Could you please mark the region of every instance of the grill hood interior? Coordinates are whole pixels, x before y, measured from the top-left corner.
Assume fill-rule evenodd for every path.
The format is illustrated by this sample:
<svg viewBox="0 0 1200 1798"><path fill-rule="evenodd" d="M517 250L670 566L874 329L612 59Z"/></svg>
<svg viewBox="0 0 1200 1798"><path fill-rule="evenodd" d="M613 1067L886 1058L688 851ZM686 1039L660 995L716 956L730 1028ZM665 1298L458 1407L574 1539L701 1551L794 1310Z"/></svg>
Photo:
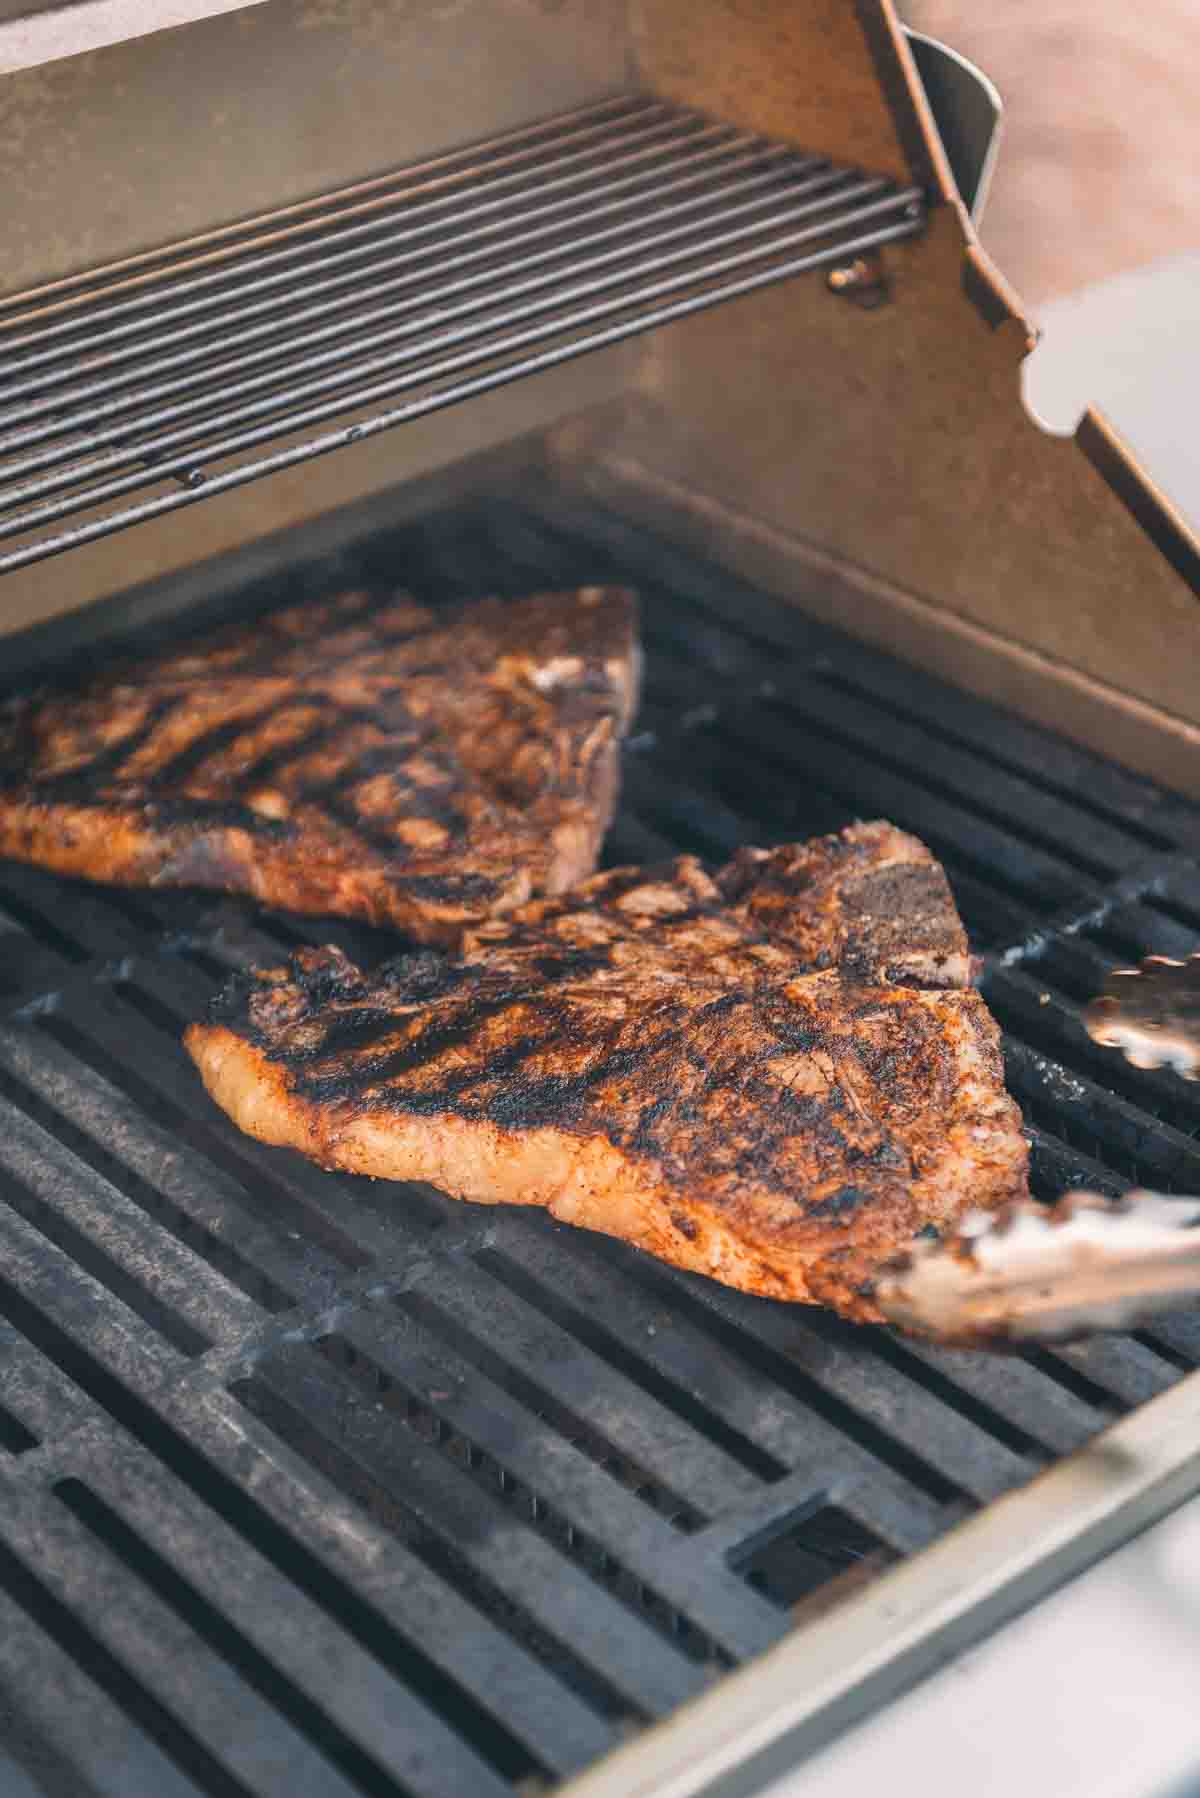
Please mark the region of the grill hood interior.
<svg viewBox="0 0 1200 1798"><path fill-rule="evenodd" d="M280 473L3 578L3 619L11 630L167 575L501 445L661 523L787 599L1185 789L1200 780L1195 541L1099 416L1086 415L1074 442L1045 437L1022 411L1018 370L1032 337L1020 303L981 251L957 193L908 45L886 0L810 0L791 8L720 1L469 0L451 7L380 0L274 0L0 79L0 131L21 148L10 179L0 342L106 308L94 270L134 294L152 266L180 277L240 237L233 224L499 137L626 92L651 97L924 193L926 228L880 251L888 303L869 311L816 274L785 281Z"/></svg>

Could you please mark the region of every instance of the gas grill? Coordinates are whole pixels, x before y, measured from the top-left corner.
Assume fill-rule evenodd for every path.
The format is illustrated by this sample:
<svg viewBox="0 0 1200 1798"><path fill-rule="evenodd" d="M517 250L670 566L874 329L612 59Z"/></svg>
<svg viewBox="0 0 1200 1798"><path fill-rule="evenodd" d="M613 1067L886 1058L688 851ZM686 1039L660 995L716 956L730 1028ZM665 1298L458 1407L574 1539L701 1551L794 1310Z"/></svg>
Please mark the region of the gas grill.
<svg viewBox="0 0 1200 1798"><path fill-rule="evenodd" d="M1016 375L1028 328L973 239L904 41L887 9L811 3L784 28L769 7L579 4L310 10L276 1L5 80L36 136L12 209L18 292L1 302L4 680L12 685L311 595L405 586L427 603L616 580L641 592L647 678L605 859L614 864L792 840L879 815L923 837L944 863L975 945L1033 1147L1034 1190L1200 1192L1200 1088L1125 1065L1087 1039L1078 1016L1113 964L1194 949L1200 917L1200 707L1190 675L1197 545L1099 417L1054 444L1020 416ZM329 1174L240 1135L207 1099L179 1037L229 970L332 940L366 966L396 952L393 936L206 895L88 887L0 863L0 1792L198 1798L749 1795L790 1765L819 1777L822 1749L939 1666L1193 1496L1200 1485L1200 1314L1185 1308L1134 1334L999 1359L945 1351L727 1290L531 1212L473 1209L433 1192ZM85 234L70 169L80 142L103 154L112 214ZM304 132L253 117L265 57L306 107ZM378 59L404 51L411 115L379 117ZM207 168L196 165L208 112L178 109L191 80L211 99L220 74L223 117ZM336 97L313 74L333 44L344 53ZM70 155L37 150L75 107ZM176 131L175 191L150 171ZM75 244L102 240L104 268L77 267ZM78 110L102 75L115 98Z"/></svg>

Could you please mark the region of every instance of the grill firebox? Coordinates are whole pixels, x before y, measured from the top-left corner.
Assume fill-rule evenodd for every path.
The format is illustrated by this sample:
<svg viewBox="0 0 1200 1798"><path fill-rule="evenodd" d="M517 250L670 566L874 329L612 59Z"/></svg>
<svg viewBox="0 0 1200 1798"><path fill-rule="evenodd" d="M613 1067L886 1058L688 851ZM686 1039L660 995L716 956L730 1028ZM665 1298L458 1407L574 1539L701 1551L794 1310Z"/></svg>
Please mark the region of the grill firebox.
<svg viewBox="0 0 1200 1798"><path fill-rule="evenodd" d="M749 1299L532 1214L467 1208L430 1192L328 1175L240 1136L208 1102L178 1037L229 967L332 939L366 962L396 950L382 933L261 913L232 900L90 889L4 863L0 884L0 1740L46 1792L431 1797L544 1793L1139 1406L1200 1362L1200 1316L1186 1310L1134 1336L999 1361L926 1349L810 1311ZM230 597L241 612L340 584L405 585L430 601L618 578L641 588L647 685L606 857L615 862L791 839L878 814L920 834L943 859L986 970L985 993L1007 1032L1008 1077L1032 1130L1035 1188L1200 1190L1200 1093L1163 1074L1136 1073L1087 1041L1076 1015L1113 961L1190 951L1200 930L1200 809L779 604L618 515L561 495L543 510L528 493L467 501Z"/></svg>

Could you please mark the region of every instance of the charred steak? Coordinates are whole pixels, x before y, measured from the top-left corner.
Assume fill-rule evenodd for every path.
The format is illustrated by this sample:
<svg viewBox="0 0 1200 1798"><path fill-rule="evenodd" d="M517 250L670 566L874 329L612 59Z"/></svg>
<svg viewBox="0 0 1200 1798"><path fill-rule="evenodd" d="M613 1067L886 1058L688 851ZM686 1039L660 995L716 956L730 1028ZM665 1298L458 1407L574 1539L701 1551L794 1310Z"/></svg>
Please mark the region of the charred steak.
<svg viewBox="0 0 1200 1798"><path fill-rule="evenodd" d="M1026 1192L1027 1152L1017 1108L1005 1092L997 1028L970 979L966 939L941 868L918 841L878 822L797 847L744 851L713 878L687 856L659 870L618 869L473 931L459 960L418 953L363 975L335 949L300 952L287 967L238 975L185 1040L213 1098L251 1136L296 1148L322 1165L392 1179L429 1181L464 1199L546 1205L558 1218L627 1239L663 1259L768 1297L826 1302L852 1318L875 1318L871 1275L920 1231Z"/></svg>
<svg viewBox="0 0 1200 1798"><path fill-rule="evenodd" d="M0 853L86 878L129 885L216 887L297 911L347 915L401 927L421 941L456 942L464 926L519 904L532 893L560 891L591 871L616 798L618 745L636 703L638 659L633 598L622 589L592 588L432 613L404 596L381 602L361 593L298 606L75 685L26 696L0 707Z"/></svg>

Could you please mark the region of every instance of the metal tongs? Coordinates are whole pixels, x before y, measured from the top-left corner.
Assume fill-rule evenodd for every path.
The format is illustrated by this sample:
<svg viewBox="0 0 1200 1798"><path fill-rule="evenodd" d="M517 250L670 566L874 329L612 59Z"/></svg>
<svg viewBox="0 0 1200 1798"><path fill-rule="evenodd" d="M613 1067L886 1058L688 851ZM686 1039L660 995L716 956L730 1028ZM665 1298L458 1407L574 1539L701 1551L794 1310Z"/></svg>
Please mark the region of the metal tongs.
<svg viewBox="0 0 1200 1798"><path fill-rule="evenodd" d="M1136 1190L1113 1202L1090 1192L1072 1191L1051 1208L1029 1200L1000 1211L969 1213L955 1234L942 1241L923 1241L877 1276L874 1295L887 1320L906 1331L947 1345L1000 1348L1069 1341L1101 1331L1125 1330L1200 1293L1200 1200ZM1096 1043L1120 1049L1131 1064L1143 1070L1167 1066L1189 1080L1200 1078L1200 955L1181 962L1155 956L1135 968L1115 970L1084 1016L1085 1028Z"/></svg>
<svg viewBox="0 0 1200 1798"><path fill-rule="evenodd" d="M1072 1191L1051 1207L1027 1200L994 1213L980 1211L968 1214L955 1233L941 1241L921 1241L877 1276L874 1296L886 1319L907 1332L951 1346L1000 1348L1069 1341L1100 1332L1125 1330L1200 1293L1200 1200L1136 1190L1112 1202L1090 1192Z"/></svg>
<svg viewBox="0 0 1200 1798"><path fill-rule="evenodd" d="M1119 968L1109 974L1104 994L1093 1001L1084 1014L1084 1026L1096 1044L1120 1049L1133 1067L1150 1070L1165 1065L1189 1080L1200 1079L1200 954L1181 962L1157 955L1146 958L1138 968Z"/></svg>

